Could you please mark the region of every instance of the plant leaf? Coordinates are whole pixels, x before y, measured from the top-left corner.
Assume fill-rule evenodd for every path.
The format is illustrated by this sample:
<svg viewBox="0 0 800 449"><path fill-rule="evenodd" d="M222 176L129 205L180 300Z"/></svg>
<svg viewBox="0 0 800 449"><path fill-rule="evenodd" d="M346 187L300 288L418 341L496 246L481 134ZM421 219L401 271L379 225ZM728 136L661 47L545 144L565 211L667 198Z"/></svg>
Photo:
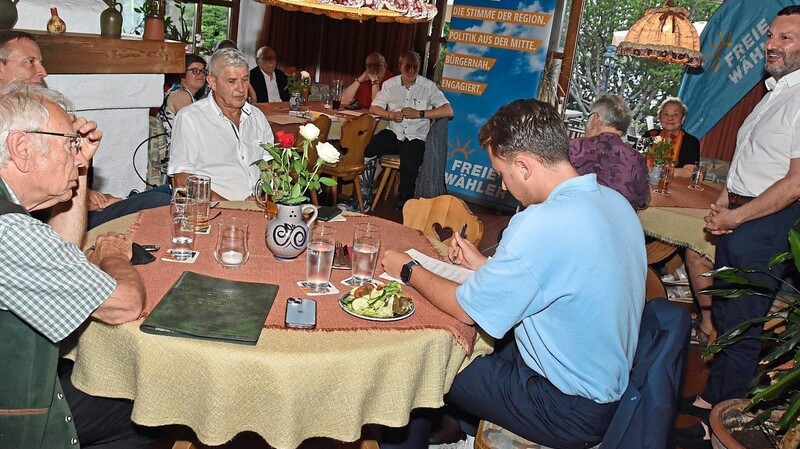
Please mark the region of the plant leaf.
<svg viewBox="0 0 800 449"><path fill-rule="evenodd" d="M334 186L338 183L334 179L326 177L319 177L319 182L324 185L330 187Z"/></svg>

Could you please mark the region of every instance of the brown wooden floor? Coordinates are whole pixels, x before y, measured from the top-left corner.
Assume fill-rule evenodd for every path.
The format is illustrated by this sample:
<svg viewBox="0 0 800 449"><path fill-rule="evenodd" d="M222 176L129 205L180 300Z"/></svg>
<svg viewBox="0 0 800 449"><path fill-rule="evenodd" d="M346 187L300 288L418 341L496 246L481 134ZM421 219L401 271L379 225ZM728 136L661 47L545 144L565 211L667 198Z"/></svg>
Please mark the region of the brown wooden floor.
<svg viewBox="0 0 800 449"><path fill-rule="evenodd" d="M507 225L511 217L488 208L470 203L470 208L481 220L484 224L484 234L478 248L486 255L493 255L497 245L498 237ZM708 374L708 364L701 359L702 347L692 345L690 349L681 396L686 397L692 397L698 394L703 390ZM216 448L227 449L265 449L269 447L260 436L250 433L237 436L232 442ZM193 435L190 429L177 426L168 430L152 449L171 449L176 439L193 440ZM343 443L321 438L306 441L300 448L307 449L357 449L358 445L354 443ZM396 198L390 196L386 201L380 200L373 215L400 223L402 222L402 213L391 210ZM695 422L696 418L680 415L676 423L677 428L691 425ZM205 448L208 446L198 445L197 448Z"/></svg>

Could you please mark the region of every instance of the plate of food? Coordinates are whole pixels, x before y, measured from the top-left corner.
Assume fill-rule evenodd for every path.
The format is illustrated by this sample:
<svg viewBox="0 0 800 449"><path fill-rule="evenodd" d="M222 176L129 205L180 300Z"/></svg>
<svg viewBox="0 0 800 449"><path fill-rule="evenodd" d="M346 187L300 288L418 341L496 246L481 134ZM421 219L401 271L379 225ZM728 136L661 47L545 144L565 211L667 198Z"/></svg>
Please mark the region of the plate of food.
<svg viewBox="0 0 800 449"><path fill-rule="evenodd" d="M377 286L370 284L366 284L356 287L342 295L339 299L339 305L345 312L356 317L373 321L395 321L404 319L410 316L415 310L413 302L403 294L401 285L396 281L392 281L384 286Z"/></svg>

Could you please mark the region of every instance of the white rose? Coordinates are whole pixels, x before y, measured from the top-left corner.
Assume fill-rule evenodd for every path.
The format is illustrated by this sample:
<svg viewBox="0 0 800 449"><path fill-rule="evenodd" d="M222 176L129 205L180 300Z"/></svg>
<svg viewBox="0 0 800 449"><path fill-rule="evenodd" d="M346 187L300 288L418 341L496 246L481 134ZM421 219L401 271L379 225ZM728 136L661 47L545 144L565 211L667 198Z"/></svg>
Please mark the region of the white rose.
<svg viewBox="0 0 800 449"><path fill-rule="evenodd" d="M655 144L659 143L663 140L661 136L655 136L653 139L653 143Z"/></svg>
<svg viewBox="0 0 800 449"><path fill-rule="evenodd" d="M319 137L320 131L314 124L310 123L298 127L302 137L309 141L314 141Z"/></svg>
<svg viewBox="0 0 800 449"><path fill-rule="evenodd" d="M311 78L309 72L305 71L301 71L301 79L309 79Z"/></svg>
<svg viewBox="0 0 800 449"><path fill-rule="evenodd" d="M328 163L333 164L338 163L340 155L336 148L331 144L327 142L318 143L316 148L319 158Z"/></svg>

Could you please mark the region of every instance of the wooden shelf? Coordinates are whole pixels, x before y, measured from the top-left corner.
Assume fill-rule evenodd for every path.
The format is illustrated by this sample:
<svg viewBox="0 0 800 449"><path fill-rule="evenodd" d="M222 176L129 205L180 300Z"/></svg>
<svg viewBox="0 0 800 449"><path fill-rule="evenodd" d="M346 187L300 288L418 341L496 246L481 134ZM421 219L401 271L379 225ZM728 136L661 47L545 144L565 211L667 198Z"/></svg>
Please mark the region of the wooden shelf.
<svg viewBox="0 0 800 449"><path fill-rule="evenodd" d="M184 71L185 57L185 46L184 42L168 41L150 41L137 38L124 37L120 39L108 38L97 35L78 33L66 33L59 35L51 35L43 31L23 30L34 35L42 53L48 73L53 74L151 74L180 73Z"/></svg>
<svg viewBox="0 0 800 449"><path fill-rule="evenodd" d="M288 11L300 11L317 15L325 15L331 18L339 20L345 19L361 21L373 19L379 22L390 22L408 24L429 22L434 17L416 18L411 17L386 9L374 10L367 7L354 8L331 4L323 4L319 3L314 0L254 0L271 6L275 6Z"/></svg>

